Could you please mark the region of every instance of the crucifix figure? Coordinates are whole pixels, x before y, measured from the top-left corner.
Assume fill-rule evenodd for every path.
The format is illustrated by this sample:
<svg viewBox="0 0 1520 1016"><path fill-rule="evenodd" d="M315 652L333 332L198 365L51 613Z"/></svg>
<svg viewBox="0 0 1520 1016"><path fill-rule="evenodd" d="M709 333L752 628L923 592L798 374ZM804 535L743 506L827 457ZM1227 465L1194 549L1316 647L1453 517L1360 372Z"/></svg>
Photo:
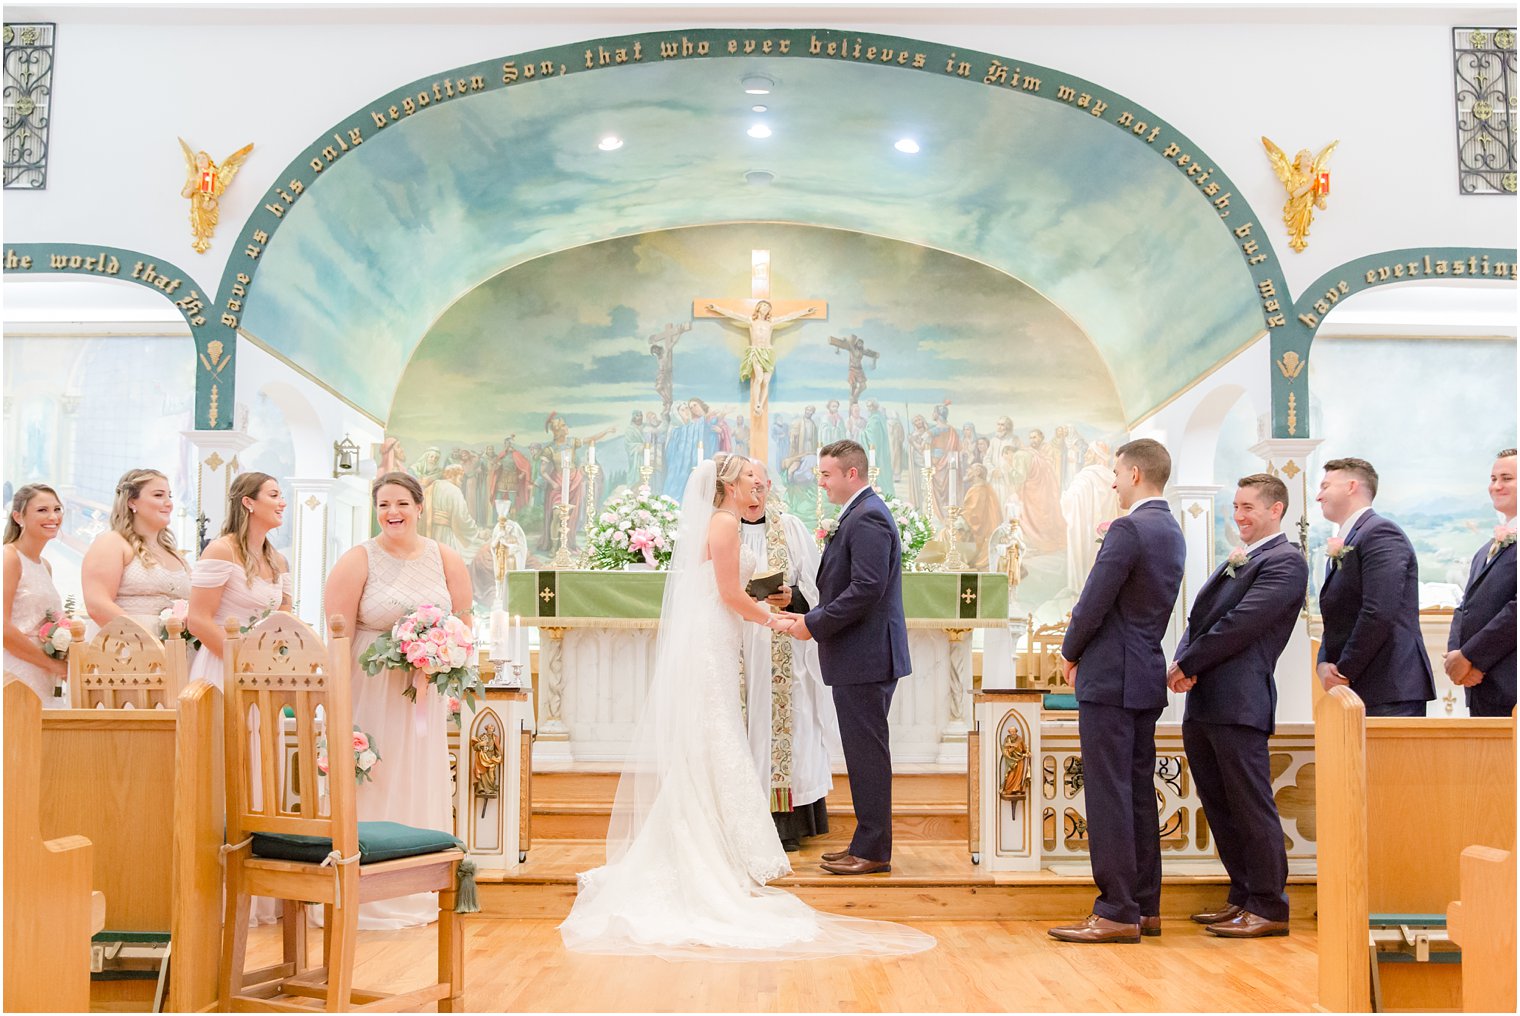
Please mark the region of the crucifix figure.
<svg viewBox="0 0 1520 1016"><path fill-rule="evenodd" d="M691 324L684 324L678 327L669 322L663 331L648 337L651 354L657 359L657 374L655 384L656 391L662 401L664 409L668 415L673 399L673 350L681 335L691 329Z"/></svg>
<svg viewBox="0 0 1520 1016"><path fill-rule="evenodd" d="M775 351L772 342L773 329L778 325L807 317L826 317L828 305L821 301L774 301L770 299L770 251L754 250L752 254L752 298L745 300L693 300L694 317L720 317L740 322L749 328L749 343L741 362L740 379L750 381L750 455L763 461L767 454L769 428L768 415L768 391L775 367Z"/></svg>
<svg viewBox="0 0 1520 1016"><path fill-rule="evenodd" d="M830 345L849 354L848 380L850 391L850 404L857 404L860 396L868 385L863 366L864 357L870 357L874 364L879 364L879 353L868 348L865 342L856 335L852 334L847 338L830 337L828 341Z"/></svg>

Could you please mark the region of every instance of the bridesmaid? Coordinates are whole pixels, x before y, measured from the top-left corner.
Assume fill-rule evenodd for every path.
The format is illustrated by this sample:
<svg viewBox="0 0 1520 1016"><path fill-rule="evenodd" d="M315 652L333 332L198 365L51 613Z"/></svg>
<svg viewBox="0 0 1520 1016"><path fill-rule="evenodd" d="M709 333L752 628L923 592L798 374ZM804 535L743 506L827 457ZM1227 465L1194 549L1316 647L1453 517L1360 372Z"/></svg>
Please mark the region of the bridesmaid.
<svg viewBox="0 0 1520 1016"><path fill-rule="evenodd" d="M62 617L62 600L53 582L49 563L42 559L43 547L60 533L64 509L54 489L42 484L27 484L16 491L4 534L3 563L4 630L3 637L4 681L20 680L38 694L44 708L67 708L69 700L54 693L67 671L66 661L46 655L35 633L50 610L57 617Z"/></svg>
<svg viewBox="0 0 1520 1016"><path fill-rule="evenodd" d="M470 625L472 602L471 582L466 564L458 553L418 534L423 492L416 478L400 471L380 475L371 488L380 534L344 553L331 572L325 587L326 611L354 620L354 723L372 738L382 758L374 769L374 779L357 789L357 810L360 821L390 821L418 828L453 832L447 741L447 704L431 687L419 694L420 706L402 697L409 678L398 670L371 677L358 668L358 656L401 618L427 603L446 608ZM359 926L366 929L396 929L429 923L437 919L437 894L429 893L362 905Z"/></svg>
<svg viewBox="0 0 1520 1016"><path fill-rule="evenodd" d="M280 525L287 504L274 477L258 472L244 472L232 481L222 536L208 544L192 568L187 627L203 644L191 668L190 680L206 680L221 689L224 670L223 649L225 638L224 625L229 616L246 625L272 610L290 611L292 602L291 580L285 559L268 543L268 534Z"/></svg>
<svg viewBox="0 0 1520 1016"><path fill-rule="evenodd" d="M124 613L157 633L162 612L176 600L189 600L191 593L190 571L171 534L173 500L167 476L155 469L135 469L123 474L117 485L110 519L111 529L94 539L82 562L82 588L85 607L93 622L102 627Z"/></svg>

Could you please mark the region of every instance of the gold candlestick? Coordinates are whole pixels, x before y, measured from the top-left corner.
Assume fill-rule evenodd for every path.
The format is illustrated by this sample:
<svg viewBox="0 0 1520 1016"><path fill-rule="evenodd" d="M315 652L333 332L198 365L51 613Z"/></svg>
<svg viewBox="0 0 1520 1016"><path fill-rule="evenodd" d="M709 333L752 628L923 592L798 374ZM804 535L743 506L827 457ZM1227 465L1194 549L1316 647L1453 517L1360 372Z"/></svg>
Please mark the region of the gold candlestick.
<svg viewBox="0 0 1520 1016"><path fill-rule="evenodd" d="M563 501L555 507L558 523L558 548L550 566L553 569L558 570L574 568L575 564L570 555L568 545L570 525L570 505Z"/></svg>
<svg viewBox="0 0 1520 1016"><path fill-rule="evenodd" d="M958 505L951 505L948 509L949 521L947 525L948 541L948 547L943 567L945 571L959 572L966 569L967 563L961 555L958 546L959 523L962 516L962 508Z"/></svg>
<svg viewBox="0 0 1520 1016"><path fill-rule="evenodd" d="M815 528L819 529L823 528L823 512L824 498L823 489L820 484L821 478L821 471L815 464L814 473L816 494L815 505Z"/></svg>
<svg viewBox="0 0 1520 1016"><path fill-rule="evenodd" d="M580 568L589 569L592 553L591 539L597 511L597 479L601 471L600 466L593 462L585 465L586 487L584 503L586 507L584 527L584 543L580 557Z"/></svg>
<svg viewBox="0 0 1520 1016"><path fill-rule="evenodd" d="M651 494L650 480L654 471L652 465L645 465L640 467L640 476L641 480L639 490L640 496L647 496Z"/></svg>
<svg viewBox="0 0 1520 1016"><path fill-rule="evenodd" d="M870 486L879 491L878 479L880 470L878 466L871 466L868 470L868 477Z"/></svg>

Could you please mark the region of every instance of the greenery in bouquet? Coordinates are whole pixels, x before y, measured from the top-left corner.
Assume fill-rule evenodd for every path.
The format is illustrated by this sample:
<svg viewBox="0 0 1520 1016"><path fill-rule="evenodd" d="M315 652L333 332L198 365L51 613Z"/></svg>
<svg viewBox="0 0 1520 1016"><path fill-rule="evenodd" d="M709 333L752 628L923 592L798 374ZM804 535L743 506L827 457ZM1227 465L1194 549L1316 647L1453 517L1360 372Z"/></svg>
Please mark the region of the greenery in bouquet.
<svg viewBox="0 0 1520 1016"><path fill-rule="evenodd" d="M669 566L680 516L680 505L673 499L665 495L643 494L631 489L608 500L597 517L588 541L588 566L595 570L619 570L626 564L648 564L661 571Z"/></svg>
<svg viewBox="0 0 1520 1016"><path fill-rule="evenodd" d="M373 778L372 769L381 757L370 736L354 725L352 737L352 750L354 758L354 771L356 782L361 785ZM316 743L317 756L316 763L319 772L324 775L328 775L329 767L327 737L323 735L318 737Z"/></svg>
<svg viewBox="0 0 1520 1016"><path fill-rule="evenodd" d="M932 525L925 515L906 501L892 494L886 494L881 496L894 517L899 531L902 548L901 562L904 570L910 569L922 549L934 534Z"/></svg>
<svg viewBox="0 0 1520 1016"><path fill-rule="evenodd" d="M71 595L65 602L61 614L48 610L35 633L45 654L56 659L65 659L72 643L71 623L76 601Z"/></svg>
<svg viewBox="0 0 1520 1016"><path fill-rule="evenodd" d="M412 675L402 694L415 702L419 689L431 684L444 699L464 699L473 709L477 698L484 695L484 687L478 675L477 654L473 632L460 618L439 606L425 604L398 621L390 632L381 634L360 656L359 663L366 673L373 676L395 669Z"/></svg>

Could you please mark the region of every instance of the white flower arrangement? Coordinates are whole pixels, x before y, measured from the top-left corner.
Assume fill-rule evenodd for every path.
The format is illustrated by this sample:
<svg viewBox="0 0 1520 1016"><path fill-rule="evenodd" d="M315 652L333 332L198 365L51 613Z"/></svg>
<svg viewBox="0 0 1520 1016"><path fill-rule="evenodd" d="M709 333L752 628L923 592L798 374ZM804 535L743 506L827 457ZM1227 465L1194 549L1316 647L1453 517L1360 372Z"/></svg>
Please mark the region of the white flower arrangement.
<svg viewBox="0 0 1520 1016"><path fill-rule="evenodd" d="M909 570L923 548L934 535L932 526L925 515L908 502L892 494L882 494L882 499L892 514L898 528L902 547L901 562L903 570Z"/></svg>
<svg viewBox="0 0 1520 1016"><path fill-rule="evenodd" d="M597 517L589 537L587 564L593 570L619 570L626 564L646 564L662 570L669 567L680 516L680 506L675 500L665 495L643 494L631 489L608 500Z"/></svg>

